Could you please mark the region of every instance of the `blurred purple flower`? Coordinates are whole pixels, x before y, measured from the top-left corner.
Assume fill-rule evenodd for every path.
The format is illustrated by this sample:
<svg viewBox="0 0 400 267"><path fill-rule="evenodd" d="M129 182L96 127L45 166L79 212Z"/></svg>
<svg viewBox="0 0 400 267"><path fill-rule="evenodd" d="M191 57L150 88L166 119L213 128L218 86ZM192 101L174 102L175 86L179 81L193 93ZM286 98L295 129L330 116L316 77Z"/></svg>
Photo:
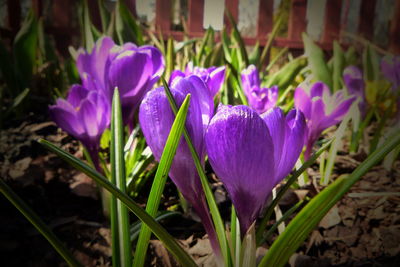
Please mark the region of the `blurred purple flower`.
<svg viewBox="0 0 400 267"><path fill-rule="evenodd" d="M392 83L393 87L393 89L398 89L400 85L400 57L398 56L385 56L381 61L381 70L386 79Z"/></svg>
<svg viewBox="0 0 400 267"><path fill-rule="evenodd" d="M135 111L146 92L150 90L157 81L164 70L164 60L162 54L157 48L150 46L144 46L138 47L132 43L127 43L122 46L115 45L112 39L108 37L103 37L97 41L91 53L80 48L77 60L77 67L80 74L81 78L86 77L84 80L94 83L96 87L105 95L111 105L114 88L118 87L120 93L123 117L125 124L132 124L133 116ZM84 87L88 86L83 82Z"/></svg>
<svg viewBox="0 0 400 267"><path fill-rule="evenodd" d="M344 90L339 90L332 96L328 87L328 86L321 82L317 82L312 85L309 93L299 87L296 89L294 97L295 99L295 107L302 111L307 121L308 129L306 144L306 150L304 154L305 159L308 159L312 151L312 147L322 133L322 131L340 122L348 112L353 102L356 98L356 96L345 97L345 93Z"/></svg>
<svg viewBox="0 0 400 267"><path fill-rule="evenodd" d="M191 75L195 75L201 78L206 84L210 91L213 98L217 93L218 93L224 81L225 75L225 66L205 68L194 66L192 62L188 62L185 72L178 70L173 71L170 78L169 83L171 85L178 79L183 77L187 77Z"/></svg>
<svg viewBox="0 0 400 267"><path fill-rule="evenodd" d="M242 71L241 78L244 92L247 97L250 106L254 108L260 114L276 106L277 101L278 97L278 87L274 86L270 88L261 88L261 85L259 77L258 71L255 65L250 65L248 68Z"/></svg>
<svg viewBox="0 0 400 267"><path fill-rule="evenodd" d="M237 212L241 228L241 232L243 236L258 216L273 188L290 173L300 154L304 145L306 130L306 123L303 114L298 110L292 110L285 116L280 108L273 108L260 116L252 108L245 106L220 106L216 114L212 119L205 135L206 146L210 164L217 175L224 184L231 198Z"/></svg>
<svg viewBox="0 0 400 267"><path fill-rule="evenodd" d="M58 126L81 142L88 150L97 169L99 170L98 159L98 151L100 138L105 129L109 126L110 120L110 107L104 96L96 90L92 88L88 89L79 85L73 85L70 89L66 100L58 98L56 104L49 107L51 116Z"/></svg>
<svg viewBox="0 0 400 267"><path fill-rule="evenodd" d="M346 87L347 88L350 95L355 95L358 99L359 103L358 105L360 112L364 117L364 115L366 111L366 106L365 85L362 73L360 69L355 66L349 66L344 69L343 75L343 79Z"/></svg>
<svg viewBox="0 0 400 267"><path fill-rule="evenodd" d="M181 105L187 94L191 94L191 100L186 121L186 126L195 148L203 164L205 158L204 137L205 129L209 122L213 114L214 106L213 98L202 79L194 75L188 77L182 78L172 84L171 91L178 105ZM219 254L219 247L212 221L208 209L203 189L196 168L186 141L182 139L179 145L171 167L169 175L187 201L191 204L201 219L206 230L209 236L210 242L216 254ZM139 120L144 136L156 159L160 160L164 147L175 117L165 93L164 88L160 87L147 93L142 102L139 109Z"/></svg>

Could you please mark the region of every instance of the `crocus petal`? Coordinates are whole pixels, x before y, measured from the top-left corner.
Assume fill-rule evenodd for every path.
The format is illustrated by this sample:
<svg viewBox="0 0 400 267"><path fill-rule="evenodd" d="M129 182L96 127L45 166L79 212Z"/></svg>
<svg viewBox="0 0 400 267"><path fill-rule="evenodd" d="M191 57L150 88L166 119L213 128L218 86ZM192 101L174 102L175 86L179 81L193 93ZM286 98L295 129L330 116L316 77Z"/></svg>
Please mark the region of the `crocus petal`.
<svg viewBox="0 0 400 267"><path fill-rule="evenodd" d="M50 116L51 116L53 121L62 129L69 134L73 136L79 140L81 139L84 133L84 129L80 122L77 118L76 112L75 111L68 108L68 109L58 104L49 107L50 112Z"/></svg>
<svg viewBox="0 0 400 267"><path fill-rule="evenodd" d="M110 50L116 45L110 37L103 37L98 40L90 53L87 52L82 49L79 50L77 60L77 67L79 72L82 78L83 73L87 73L96 81L103 86L105 85L105 68L108 57Z"/></svg>
<svg viewBox="0 0 400 267"><path fill-rule="evenodd" d="M294 99L295 107L301 110L307 119L310 119L311 117L311 110L312 104L310 96L300 87L299 87L295 89Z"/></svg>
<svg viewBox="0 0 400 267"><path fill-rule="evenodd" d="M351 106L356 99L356 96L353 96L339 103L338 104L334 111L327 117L326 121L331 121L326 123L324 119L324 123L322 127L327 128L341 121L348 112L349 111Z"/></svg>
<svg viewBox="0 0 400 267"><path fill-rule="evenodd" d="M310 96L311 98L318 97L322 97L325 95L330 95L330 91L328 86L322 82L315 82L311 88L310 92Z"/></svg>
<svg viewBox="0 0 400 267"><path fill-rule="evenodd" d="M97 112L96 107L94 103L88 99L84 99L86 100L82 101L80 109L78 113L79 118L82 120L85 131L91 140L96 140L96 138L100 136L98 124L97 119Z"/></svg>
<svg viewBox="0 0 400 267"><path fill-rule="evenodd" d="M174 70L171 74L169 81L169 85L172 85L173 84L175 79L180 78L182 78L186 76L187 75L183 72L179 70Z"/></svg>
<svg viewBox="0 0 400 267"><path fill-rule="evenodd" d="M89 92L88 90L80 85L74 84L69 90L68 97L67 95L67 100L74 108L78 108L80 104L81 101L86 98Z"/></svg>
<svg viewBox="0 0 400 267"><path fill-rule="evenodd" d="M205 140L210 163L214 171L224 184L229 194L236 209L241 226L242 233L245 233L248 228L257 216L273 186L274 174L274 152L273 143L266 124L257 113L247 106L237 106L231 107L221 108L212 119L205 135Z"/></svg>
<svg viewBox="0 0 400 267"><path fill-rule="evenodd" d="M364 99L364 82L361 70L355 66L349 66L344 69L343 74L343 79L346 86L350 94L354 94Z"/></svg>
<svg viewBox="0 0 400 267"><path fill-rule="evenodd" d="M274 157L276 174L274 186L289 174L296 162L301 152L304 145L306 130L307 128L304 116L301 111L295 109L289 112L286 118L280 108L276 107L263 114L262 117L268 127L274 146Z"/></svg>
<svg viewBox="0 0 400 267"><path fill-rule="evenodd" d="M128 50L118 55L112 62L109 69L109 75L108 73L110 83L109 88L113 92L114 88L118 87L121 97L134 95L141 91L144 84L149 80L152 75L152 67L147 55L142 53L137 53L131 50Z"/></svg>
<svg viewBox="0 0 400 267"><path fill-rule="evenodd" d="M208 70L210 74L207 84L210 90L212 97L213 97L217 94L221 87L224 81L225 75L225 66L220 66L222 67L215 68L213 67L208 69Z"/></svg>
<svg viewBox="0 0 400 267"><path fill-rule="evenodd" d="M262 117L267 126L274 145L274 160L275 164L279 163L280 161L285 140L285 131L286 129L285 116L283 112L280 108L276 107L262 114L261 118Z"/></svg>
<svg viewBox="0 0 400 267"><path fill-rule="evenodd" d="M289 112L286 117L285 122L285 141L283 145L282 152L279 163L276 167L275 185L287 176L293 168L302 151L304 144L305 139L307 132L307 127L305 119L303 113L299 110L294 109Z"/></svg>
<svg viewBox="0 0 400 267"><path fill-rule="evenodd" d="M390 81L393 85L396 88L400 86L400 59L396 57L390 56L386 56L382 59L381 64L381 70L386 79Z"/></svg>
<svg viewBox="0 0 400 267"><path fill-rule="evenodd" d="M192 94L193 98L191 101L196 101L200 108L202 116L202 122L205 129L209 122L213 114L214 104L212 96L210 92L205 84L202 79L195 75L192 75L187 78L179 80L175 85L175 89L181 92L186 92Z"/></svg>
<svg viewBox="0 0 400 267"><path fill-rule="evenodd" d="M255 65L249 65L248 68L242 71L241 76L243 88L245 92L250 93L250 89L255 86L260 86L260 81L258 71Z"/></svg>
<svg viewBox="0 0 400 267"><path fill-rule="evenodd" d="M153 76L161 76L164 71L165 67L165 63L164 58L160 50L152 46L143 46L139 48L140 53L141 52L146 52L149 54L150 60L152 64L152 68Z"/></svg>

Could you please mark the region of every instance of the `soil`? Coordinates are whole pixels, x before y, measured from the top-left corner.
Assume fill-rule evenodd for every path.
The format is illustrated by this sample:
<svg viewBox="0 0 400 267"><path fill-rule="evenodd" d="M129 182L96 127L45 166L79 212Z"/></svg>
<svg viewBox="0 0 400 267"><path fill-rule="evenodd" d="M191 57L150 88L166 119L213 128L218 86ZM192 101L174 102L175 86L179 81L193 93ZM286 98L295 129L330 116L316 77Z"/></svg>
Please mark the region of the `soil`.
<svg viewBox="0 0 400 267"><path fill-rule="evenodd" d="M46 150L35 141L39 138L47 139L76 156L82 158L82 152L77 142L59 129L44 115L30 114L21 120L10 123L6 129L0 131L0 175L24 201L29 204L73 253L84 266L111 266L110 227L107 219L103 214L97 187L91 179L80 173ZM400 266L400 258L400 161L396 161L393 170L387 171L381 166L376 166L356 184L346 196L332 209L299 250L291 259L290 266ZM0 259L3 266L67 266L65 262L41 235L35 229L4 197L0 197ZM185 215L179 207L181 214L161 222L194 257L198 263L207 266L212 266L212 252L197 217L189 210ZM146 266L176 266L176 263L158 240L152 240ZM279 207L284 211L306 196L312 196L322 188L315 181L313 184L288 192L281 202ZM339 153L334 172L335 176L353 171L366 156L362 153L351 155ZM230 204L222 185L209 174L223 216L229 217ZM163 200L163 209L179 203L176 190L172 183L168 181ZM147 184L136 200L144 205L151 184ZM318 165L308 170L310 176L313 181L318 180ZM266 243L264 248L259 249L259 255L263 254L270 243ZM137 220L132 214L132 222Z"/></svg>

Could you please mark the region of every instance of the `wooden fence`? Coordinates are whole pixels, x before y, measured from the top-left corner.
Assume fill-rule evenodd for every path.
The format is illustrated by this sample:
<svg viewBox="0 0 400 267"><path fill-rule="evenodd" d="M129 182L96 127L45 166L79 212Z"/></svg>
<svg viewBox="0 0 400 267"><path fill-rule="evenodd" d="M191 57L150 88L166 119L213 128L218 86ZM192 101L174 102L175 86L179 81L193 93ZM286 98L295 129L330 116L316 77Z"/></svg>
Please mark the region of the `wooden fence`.
<svg viewBox="0 0 400 267"><path fill-rule="evenodd" d="M46 28L47 32L54 35L58 43L66 44L73 35L77 35L77 27L73 28L73 19L77 17L76 12L77 0L53 0L51 4L52 19L53 23ZM292 0L289 15L287 37L277 37L273 45L295 49L302 49L301 33L306 31L307 0ZM324 24L319 44L326 50L332 49L332 41L339 38L342 29L341 20L342 9L349 8L349 0L327 0L324 17ZM273 21L273 0L259 0L259 6L257 26L257 32L255 37L243 37L246 45L254 45L257 41L261 44L265 43L268 33L272 31ZM171 36L180 41L184 35L183 31L173 30L172 23L172 7L173 0L156 0L155 20L156 32L161 32L165 38ZM187 19L186 23L188 37L201 37L204 33L203 25L204 7L204 0L188 0ZM369 40L373 38L374 21L377 0L362 0L357 30L359 35ZM13 37L20 26L21 14L20 0L7 0L8 15L6 19L5 27L0 30L2 37ZM400 0L395 0L394 16L389 27L388 46L383 48L400 55ZM237 21L239 14L239 0L225 0L225 6ZM99 25L100 23L97 1L93 0L88 0L92 19L95 25ZM43 8L43 0L31 0L35 11L40 15ZM136 15L135 0L125 0L134 15ZM224 18L225 26L229 29L230 25L228 20Z"/></svg>

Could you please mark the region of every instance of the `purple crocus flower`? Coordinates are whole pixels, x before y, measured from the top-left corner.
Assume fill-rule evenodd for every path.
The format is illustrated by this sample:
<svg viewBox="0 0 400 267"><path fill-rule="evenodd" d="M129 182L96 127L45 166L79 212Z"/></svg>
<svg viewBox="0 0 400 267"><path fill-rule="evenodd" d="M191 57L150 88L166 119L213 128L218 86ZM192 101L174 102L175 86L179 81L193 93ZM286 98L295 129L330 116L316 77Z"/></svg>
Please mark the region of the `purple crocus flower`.
<svg viewBox="0 0 400 267"><path fill-rule="evenodd" d="M358 67L354 66L349 66L344 69L343 75L343 79L346 87L347 88L350 95L355 95L357 98L359 102L358 106L361 113L361 114L365 114L366 108L365 86L363 76L361 71Z"/></svg>
<svg viewBox="0 0 400 267"><path fill-rule="evenodd" d="M174 70L171 74L170 81L169 79L169 84L171 84L178 78L187 77L191 75L195 75L201 78L205 82L211 93L212 97L216 95L220 89L224 81L225 75L225 66L217 67L214 66L209 68L205 68L194 66L192 62L188 62L185 72L178 70Z"/></svg>
<svg viewBox="0 0 400 267"><path fill-rule="evenodd" d="M382 59L381 64L381 70L386 79L392 83L394 89L398 89L400 85L400 57L398 56L386 56Z"/></svg>
<svg viewBox="0 0 400 267"><path fill-rule="evenodd" d="M295 101L295 107L302 111L307 121L308 131L306 145L306 150L304 154L305 159L308 159L312 151L312 147L322 133L322 131L340 122L348 112L353 102L356 98L356 96L352 96L346 97L344 90L339 90L332 96L328 87L328 86L321 82L316 82L311 87L310 92L307 92L300 87L297 88L294 95Z"/></svg>
<svg viewBox="0 0 400 267"><path fill-rule="evenodd" d="M213 114L214 109L213 98L202 79L196 76L191 76L180 79L172 84L171 91L178 105L181 105L186 95L190 93L192 95L187 117L186 124L189 134L196 150L203 164L205 158L204 137L205 129L209 122ZM204 226L207 232L212 246L217 255L219 255L220 250L211 218L209 212L201 182L189 149L185 140L181 140L172 164L169 175L187 201L191 204L201 219ZM139 109L139 120L144 136L156 159L160 160L164 147L175 117L163 88L161 87L147 93L142 102Z"/></svg>
<svg viewBox="0 0 400 267"><path fill-rule="evenodd" d="M306 131L306 121L301 111L293 109L285 116L280 108L272 108L261 116L251 108L247 106L220 106L216 114L212 119L207 130L205 137L206 146L210 164L217 175L224 184L236 209L241 228L241 235L245 234L250 226L257 218L273 188L286 176L290 173L298 158L303 148Z"/></svg>
<svg viewBox="0 0 400 267"><path fill-rule="evenodd" d="M165 63L160 51L154 47L150 46L144 46L138 47L132 43L127 43L122 46L115 45L112 39L108 37L103 37L97 41L91 53L80 48L77 60L77 67L81 77L87 77L87 81L94 83L99 90L101 90L111 105L113 93L116 86L120 93L123 117L125 124L129 123L132 124L133 116L135 111L146 92L150 90L157 81L164 70Z"/></svg>
<svg viewBox="0 0 400 267"><path fill-rule="evenodd" d="M95 166L99 171L98 156L99 143L101 135L110 123L110 107L105 97L100 93L92 88L88 89L80 85L73 85L70 89L66 100L62 99L58 99L55 105L49 107L51 116L58 126L81 142L88 150Z"/></svg>
<svg viewBox="0 0 400 267"><path fill-rule="evenodd" d="M278 87L274 86L270 88L261 88L261 85L258 71L255 65L250 65L247 69L243 70L241 76L242 83L245 95L246 95L250 106L254 108L260 114L276 106L278 98Z"/></svg>

